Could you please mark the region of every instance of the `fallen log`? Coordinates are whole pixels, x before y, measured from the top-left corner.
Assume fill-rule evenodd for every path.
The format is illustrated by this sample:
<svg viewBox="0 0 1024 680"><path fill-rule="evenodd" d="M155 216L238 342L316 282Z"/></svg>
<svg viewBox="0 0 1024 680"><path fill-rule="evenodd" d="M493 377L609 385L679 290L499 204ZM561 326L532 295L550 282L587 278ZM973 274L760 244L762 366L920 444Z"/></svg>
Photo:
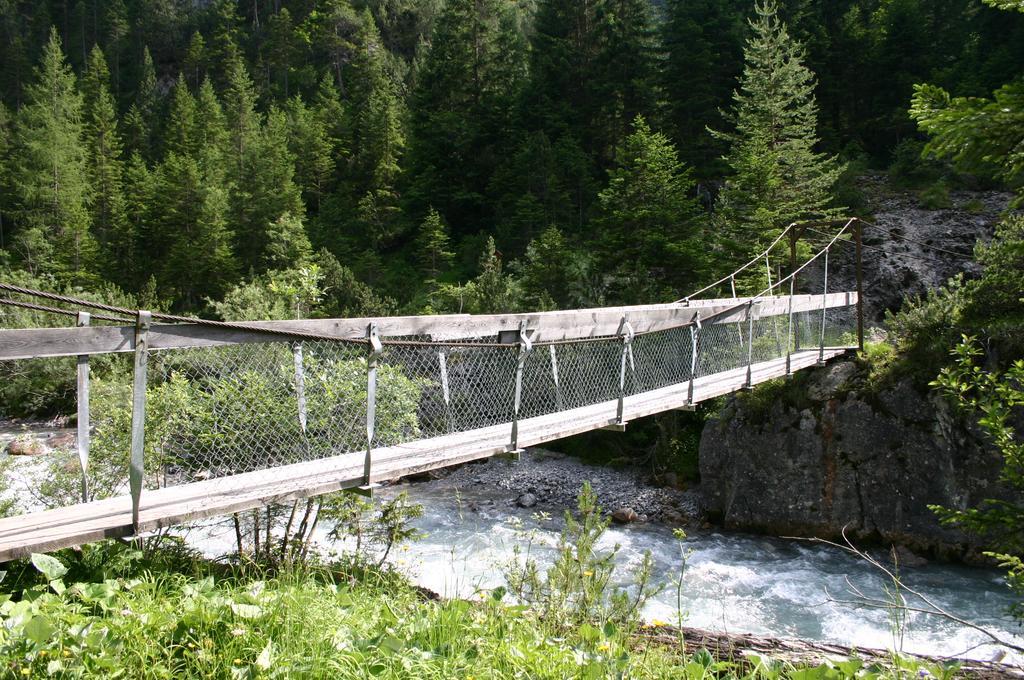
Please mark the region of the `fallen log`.
<svg viewBox="0 0 1024 680"><path fill-rule="evenodd" d="M661 625L645 625L637 632L637 637L646 642L678 648L681 631L686 653L691 655L705 649L718 660L740 660L751 655L780 660L799 665L819 665L827 661L843 660L856 657L868 664L876 663L885 667L892 667L893 653L885 649L848 647L840 644L793 639L777 638L744 633L719 632L687 627L679 628ZM981 661L969 659L945 658L916 654L904 654L903 656L921 659L938 664L959 663L960 676L981 680L992 680L1010 678L1024 678L1024 669L995 661Z"/></svg>

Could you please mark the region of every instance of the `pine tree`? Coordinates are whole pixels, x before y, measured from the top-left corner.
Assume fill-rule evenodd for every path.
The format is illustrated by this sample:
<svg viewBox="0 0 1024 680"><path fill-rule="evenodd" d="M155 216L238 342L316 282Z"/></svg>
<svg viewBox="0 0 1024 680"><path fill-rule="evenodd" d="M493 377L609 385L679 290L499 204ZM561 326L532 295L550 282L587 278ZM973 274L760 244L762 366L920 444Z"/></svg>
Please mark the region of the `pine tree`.
<svg viewBox="0 0 1024 680"><path fill-rule="evenodd" d="M666 57L659 73L664 99L662 115L666 132L675 142L682 159L694 168L699 177L708 178L724 174L720 158L727 148L707 132L707 127L718 129L725 127L721 112L729 100L742 58L742 14L737 0L667 0L665 20L661 27L661 41Z"/></svg>
<svg viewBox="0 0 1024 680"><path fill-rule="evenodd" d="M694 281L694 270L697 259L694 246L694 225L698 209L692 197L692 181L689 170L679 161L677 151L664 134L653 132L643 117L637 116L633 124L633 131L616 151L616 165L610 173L608 185L599 195L599 243L604 270L620 277L619 292L623 302L639 302L653 295L652 282L657 279L678 287Z"/></svg>
<svg viewBox="0 0 1024 680"><path fill-rule="evenodd" d="M294 180L295 161L288 147L288 126L286 114L277 108L271 108L258 141L253 170L249 178L253 203L249 220L250 233L258 235L258 254L255 263L258 272L280 265L273 261L273 255L267 250L276 237L272 233L276 225L280 226L284 217L297 222L304 231L305 212L300 190ZM296 232L288 239L293 242L301 240ZM303 232L302 238L309 240Z"/></svg>
<svg viewBox="0 0 1024 680"><path fill-rule="evenodd" d="M171 96L171 101L164 133L164 146L167 151L184 156L194 156L198 150L196 146L197 141L196 101L189 90L183 75L180 73Z"/></svg>
<svg viewBox="0 0 1024 680"><path fill-rule="evenodd" d="M350 83L352 98L350 109L352 138L350 172L347 183L356 204L356 227L359 239L367 239L377 251L389 245L398 233L400 212L396 185L400 172L399 162L405 143L401 120L400 100L394 83L387 72L383 45L371 14L367 11L362 14L361 26L357 36L358 48L352 65Z"/></svg>
<svg viewBox="0 0 1024 680"><path fill-rule="evenodd" d="M235 236L235 251L243 268L263 272L269 267L266 250L269 242L268 229L285 214L301 219L305 216L299 188L294 183L294 159L288 149L287 120L285 114L273 107L264 124L256 108L256 93L245 66L239 58L229 66L228 86L224 96L227 128L225 162L226 177L230 185L230 230Z"/></svg>
<svg viewBox="0 0 1024 680"><path fill-rule="evenodd" d="M109 63L112 68L113 82L113 90L115 102L120 101L121 97L121 62L125 49L125 45L129 30L127 11L123 0L112 0L106 4L104 15L104 22L106 29L105 41L106 52L109 56Z"/></svg>
<svg viewBox="0 0 1024 680"><path fill-rule="evenodd" d="M654 115L657 96L656 61L659 57L650 0L603 0L597 10L598 33L600 49L596 59L596 75L595 92L599 106L597 128L590 133L601 136L598 144L603 156L599 160L605 168L611 160L615 145L629 134L630 126L638 114L647 117Z"/></svg>
<svg viewBox="0 0 1024 680"><path fill-rule="evenodd" d="M183 66L185 77L190 80L192 88L198 89L202 81L202 77L204 69L206 48L205 41L201 33L196 30L191 37L183 62Z"/></svg>
<svg viewBox="0 0 1024 680"><path fill-rule="evenodd" d="M211 170L211 165L216 165L218 169L217 174L223 176L227 174L226 161L228 150L229 138L225 114L209 77L206 77L203 82L196 97L195 143L205 164L207 173Z"/></svg>
<svg viewBox="0 0 1024 680"><path fill-rule="evenodd" d="M270 17L267 32L266 49L270 80L273 89L285 98L290 97L290 75L297 52L294 35L294 28L291 15L287 7L283 7L280 11Z"/></svg>
<svg viewBox="0 0 1024 680"><path fill-rule="evenodd" d="M501 254L497 250L493 237L488 237L479 261L480 273L469 285L471 292L471 305L469 311L473 313L506 313L515 311L520 293L512 278L504 273Z"/></svg>
<svg viewBox="0 0 1024 680"><path fill-rule="evenodd" d="M7 249L7 229L9 229L9 217L13 206L12 203L14 191L12 186L13 178L10 174L10 153L13 141L13 133L11 123L11 117L5 105L0 101L0 252Z"/></svg>
<svg viewBox="0 0 1024 680"><path fill-rule="evenodd" d="M790 222L834 216L832 189L843 169L836 159L816 151L817 106L814 95L815 81L813 73L804 65L804 48L789 35L785 25L778 20L776 0L763 0L755 4L756 17L750 22L753 32L744 50L745 66L728 119L735 131L712 133L730 145L725 160L731 172L717 203L724 246L740 259L761 250Z"/></svg>
<svg viewBox="0 0 1024 680"><path fill-rule="evenodd" d="M127 227L126 236L132 241L122 264L124 270L122 275L123 279L130 282L127 288L136 289L152 276L152 271L141 272L138 265L139 253L144 249L143 240L145 236L153 232L152 219L157 212L156 189L153 175L142 156L136 152L130 155L124 166L123 179L125 202L125 215Z"/></svg>
<svg viewBox="0 0 1024 680"><path fill-rule="evenodd" d="M227 65L227 85L223 95L228 135L228 144L229 176L236 184L241 185L255 149L261 125L261 118L256 109L257 95L243 60L237 57ZM237 189L245 190L240 186Z"/></svg>
<svg viewBox="0 0 1024 680"><path fill-rule="evenodd" d="M350 62L357 47L355 38L361 24L359 14L352 6L349 0L316 0L314 9L307 18L303 31L312 37L312 44L329 63L335 80L335 85L342 95L348 95L347 83L344 73L345 66Z"/></svg>
<svg viewBox="0 0 1024 680"><path fill-rule="evenodd" d="M497 165L510 151L508 133L512 120L513 105L525 76L525 44L519 33L519 19L515 5L499 0L451 0L438 18L429 49L417 74L416 89L412 96L410 131L409 166L412 185L409 190L410 210L422 214L432 204L445 215L456 235L474 232L493 223L493 209L487 195L489 183Z"/></svg>
<svg viewBox="0 0 1024 680"><path fill-rule="evenodd" d="M157 150L154 144L154 136L156 132L159 101L154 63L148 47L144 47L140 78L134 99L125 117L126 141L127 150L139 153L151 160L156 157Z"/></svg>
<svg viewBox="0 0 1024 680"><path fill-rule="evenodd" d="M1024 205L1024 81L1016 80L1000 87L991 98L955 97L936 85L922 84L915 86L910 112L920 129L931 136L925 151L939 157L951 159L959 169L970 172L978 172L998 178L1017 190L1016 206ZM1024 0L985 0L989 4L1000 9L1024 12Z"/></svg>
<svg viewBox="0 0 1024 680"><path fill-rule="evenodd" d="M122 285L129 285L130 281L126 279L124 263L134 245L125 213L125 201L122 184L122 146L117 124L115 104L109 89L109 70L102 50L98 46L93 48L83 83L87 175L92 194L91 207L92 230L99 247L100 270L107 279Z"/></svg>
<svg viewBox="0 0 1024 680"><path fill-rule="evenodd" d="M523 259L516 263L515 272L522 288L524 307L538 311L579 307L597 306L603 303L600 297L592 294L590 280L595 269L593 256L574 247L557 227L549 227L529 243Z"/></svg>
<svg viewBox="0 0 1024 680"><path fill-rule="evenodd" d="M85 282L95 256L95 244L89 231L89 196L85 148L83 144L82 99L76 88L75 76L66 62L56 30L52 29L40 63L35 69L34 82L26 87L26 103L19 113L16 128L16 148L11 171L16 196L22 256L35 269L51 269L68 280ZM54 262L41 261L37 254L47 247L52 248Z"/></svg>
<svg viewBox="0 0 1024 680"><path fill-rule="evenodd" d="M239 18L236 9L238 4L236 0L217 0L212 9L214 25L211 39L208 46L209 66L218 85L225 87L230 87L236 63L242 60L242 51L240 45L242 37Z"/></svg>
<svg viewBox="0 0 1024 680"><path fill-rule="evenodd" d="M417 241L417 251L419 264L429 286L435 284L450 264L454 255L449 249L450 243L447 226L437 211L431 207L420 226Z"/></svg>
<svg viewBox="0 0 1024 680"><path fill-rule="evenodd" d="M336 151L335 142L329 135L326 125L316 110L309 108L297 94L288 101L286 111L288 120L289 148L295 160L295 180L301 191L312 218L319 215L324 200L329 190L334 172Z"/></svg>
<svg viewBox="0 0 1024 680"><path fill-rule="evenodd" d="M220 297L235 277L236 265L231 253L231 238L226 219L228 204L226 191L220 183L204 176L197 160L170 152L160 168L156 180L157 191L162 198L162 205L155 223L158 228L171 236L165 256L159 259L163 264L160 282L175 292L175 297L185 309L194 310L205 297Z"/></svg>

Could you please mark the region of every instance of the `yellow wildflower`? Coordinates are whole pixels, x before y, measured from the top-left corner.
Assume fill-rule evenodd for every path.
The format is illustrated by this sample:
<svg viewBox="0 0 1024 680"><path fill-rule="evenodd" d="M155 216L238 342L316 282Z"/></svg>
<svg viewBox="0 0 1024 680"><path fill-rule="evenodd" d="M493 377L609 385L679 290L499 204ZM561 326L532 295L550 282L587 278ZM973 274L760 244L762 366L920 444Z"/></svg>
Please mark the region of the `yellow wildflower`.
<svg viewBox="0 0 1024 680"><path fill-rule="evenodd" d="M587 570L583 572L583 576L588 577L594 576L593 575L593 571Z"/></svg>
<svg viewBox="0 0 1024 680"><path fill-rule="evenodd" d="M21 675L26 676L30 675L31 671L29 667L23 667L20 672L21 672Z"/></svg>
<svg viewBox="0 0 1024 680"><path fill-rule="evenodd" d="M602 652L606 652L610 649L610 645L606 640L598 645L597 649Z"/></svg>
<svg viewBox="0 0 1024 680"><path fill-rule="evenodd" d="M235 658L232 662L236 665L240 665L242 662L240 658Z"/></svg>
<svg viewBox="0 0 1024 680"><path fill-rule="evenodd" d="M67 649L64 649L63 652L63 656L66 657L70 657L72 654L71 650Z"/></svg>
<svg viewBox="0 0 1024 680"><path fill-rule="evenodd" d="M654 627L665 627L669 625L668 623L662 620L658 619L653 619L650 624Z"/></svg>
<svg viewBox="0 0 1024 680"><path fill-rule="evenodd" d="M39 656L46 656L48 652L44 649L39 652Z"/></svg>

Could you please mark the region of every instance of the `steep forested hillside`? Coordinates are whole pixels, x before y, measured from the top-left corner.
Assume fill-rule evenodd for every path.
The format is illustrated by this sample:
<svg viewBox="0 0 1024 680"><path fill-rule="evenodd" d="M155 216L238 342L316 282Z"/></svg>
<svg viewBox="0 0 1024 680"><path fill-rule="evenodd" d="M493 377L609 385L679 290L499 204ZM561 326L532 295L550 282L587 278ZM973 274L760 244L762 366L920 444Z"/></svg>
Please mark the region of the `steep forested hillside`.
<svg viewBox="0 0 1024 680"><path fill-rule="evenodd" d="M931 82L959 95L985 95L1024 72L1024 15L999 11L976 0L790 0L756 9L750 0L318 0L282 1L71 0L0 3L0 260L51 287L114 285L150 304L206 314L251 313L256 290L309 289L323 314L500 309L650 300L672 295L722 267L756 241L722 228L750 223L763 233L787 218L824 214L850 200L835 183L845 163L886 165L898 144L904 158L914 153L915 124L906 113L915 83ZM778 144L788 163L798 150L808 165L794 174L790 190L803 199L806 181L817 182L816 197L791 207L783 193L755 193L763 143ZM771 138L755 106L768 100L792 112L793 139ZM726 179L722 193L719 223L707 214Z"/></svg>

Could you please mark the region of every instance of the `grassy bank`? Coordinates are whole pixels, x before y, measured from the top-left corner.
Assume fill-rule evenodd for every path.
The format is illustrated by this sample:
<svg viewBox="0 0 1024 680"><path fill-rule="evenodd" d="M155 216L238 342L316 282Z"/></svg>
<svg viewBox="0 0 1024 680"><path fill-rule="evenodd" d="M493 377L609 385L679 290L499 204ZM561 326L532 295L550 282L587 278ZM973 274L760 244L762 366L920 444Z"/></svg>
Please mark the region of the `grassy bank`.
<svg viewBox="0 0 1024 680"><path fill-rule="evenodd" d="M13 586L0 607L0 676L15 678L246 678L269 677L336 678L889 678L897 673L854 661L802 668L749 656L746 661L716 659L706 652L683 654L679 645L643 641L632 627L599 622L572 624L536 618L533 608L508 604L504 589L479 593L472 601L430 599L394 572L337 565L305 566L269 576L254 568L240 570L195 560L177 553L146 556L123 545L86 546L81 554L65 551L56 558L36 556L33 561L9 566L6 585ZM951 671L915 664L902 673L905 678L926 671L936 677L951 676Z"/></svg>

